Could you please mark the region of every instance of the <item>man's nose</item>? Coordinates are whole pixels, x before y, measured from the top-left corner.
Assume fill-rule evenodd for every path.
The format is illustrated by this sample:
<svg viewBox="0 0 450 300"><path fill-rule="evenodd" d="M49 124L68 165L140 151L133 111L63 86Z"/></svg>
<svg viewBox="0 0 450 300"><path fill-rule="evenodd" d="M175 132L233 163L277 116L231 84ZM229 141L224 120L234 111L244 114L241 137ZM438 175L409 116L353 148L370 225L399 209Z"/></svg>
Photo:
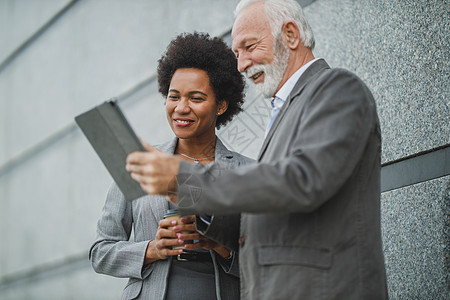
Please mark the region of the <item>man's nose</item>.
<svg viewBox="0 0 450 300"><path fill-rule="evenodd" d="M175 108L175 112L180 113L189 113L190 111L189 100L185 98L182 98L177 104Z"/></svg>
<svg viewBox="0 0 450 300"><path fill-rule="evenodd" d="M240 54L238 58L238 71L242 73L246 71L251 66L252 62L249 56L250 55L244 54Z"/></svg>

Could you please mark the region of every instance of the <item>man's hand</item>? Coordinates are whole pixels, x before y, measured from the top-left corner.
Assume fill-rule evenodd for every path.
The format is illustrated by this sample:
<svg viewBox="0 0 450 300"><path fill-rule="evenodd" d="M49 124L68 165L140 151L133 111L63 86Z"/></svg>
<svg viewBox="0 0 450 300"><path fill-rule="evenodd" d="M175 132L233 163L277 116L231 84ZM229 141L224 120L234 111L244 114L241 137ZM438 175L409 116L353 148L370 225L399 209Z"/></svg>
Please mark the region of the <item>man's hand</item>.
<svg viewBox="0 0 450 300"><path fill-rule="evenodd" d="M152 147L146 143L142 143L148 152L134 152L128 155L126 162L126 170L131 173L131 177L140 184L141 188L148 194L157 194L166 195L169 193L175 193L177 187L176 182L180 161L177 157L160 151Z"/></svg>

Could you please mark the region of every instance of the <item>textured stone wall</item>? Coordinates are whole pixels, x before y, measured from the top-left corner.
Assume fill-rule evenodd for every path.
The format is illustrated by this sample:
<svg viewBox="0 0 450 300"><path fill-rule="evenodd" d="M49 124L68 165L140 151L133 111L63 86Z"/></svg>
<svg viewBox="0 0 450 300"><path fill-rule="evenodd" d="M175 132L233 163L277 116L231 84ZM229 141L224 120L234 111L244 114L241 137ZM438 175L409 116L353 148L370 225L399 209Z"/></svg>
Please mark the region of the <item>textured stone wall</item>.
<svg viewBox="0 0 450 300"><path fill-rule="evenodd" d="M386 163L450 144L449 55L450 43L449 2L440 0L430 1L399 0L395 1L343 0L339 1L319 0L307 7L306 11L317 39L316 56L326 58L332 66L350 69L362 78L373 92L377 103L382 133L382 162ZM449 299L449 207L448 188L450 184L449 176L382 193L382 230L390 299Z"/></svg>

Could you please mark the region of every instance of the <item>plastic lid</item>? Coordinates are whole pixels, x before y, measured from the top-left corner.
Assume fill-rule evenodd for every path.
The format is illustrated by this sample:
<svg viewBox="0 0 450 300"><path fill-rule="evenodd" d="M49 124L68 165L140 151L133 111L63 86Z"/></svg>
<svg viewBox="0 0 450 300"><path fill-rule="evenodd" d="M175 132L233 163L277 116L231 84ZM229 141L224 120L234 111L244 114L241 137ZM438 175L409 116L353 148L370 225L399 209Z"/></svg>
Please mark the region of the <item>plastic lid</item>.
<svg viewBox="0 0 450 300"><path fill-rule="evenodd" d="M164 215L163 217L166 218L170 216L179 215L179 213L177 209L169 209Z"/></svg>

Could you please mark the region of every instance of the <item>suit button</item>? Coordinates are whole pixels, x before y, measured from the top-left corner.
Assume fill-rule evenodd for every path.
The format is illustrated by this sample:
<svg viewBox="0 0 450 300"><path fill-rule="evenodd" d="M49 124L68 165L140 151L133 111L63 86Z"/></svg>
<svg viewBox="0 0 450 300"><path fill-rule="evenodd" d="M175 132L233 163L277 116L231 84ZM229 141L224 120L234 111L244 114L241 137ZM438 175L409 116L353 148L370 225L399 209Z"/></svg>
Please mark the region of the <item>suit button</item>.
<svg viewBox="0 0 450 300"><path fill-rule="evenodd" d="M240 235L238 242L241 247L245 244L245 237L243 234L241 237Z"/></svg>

